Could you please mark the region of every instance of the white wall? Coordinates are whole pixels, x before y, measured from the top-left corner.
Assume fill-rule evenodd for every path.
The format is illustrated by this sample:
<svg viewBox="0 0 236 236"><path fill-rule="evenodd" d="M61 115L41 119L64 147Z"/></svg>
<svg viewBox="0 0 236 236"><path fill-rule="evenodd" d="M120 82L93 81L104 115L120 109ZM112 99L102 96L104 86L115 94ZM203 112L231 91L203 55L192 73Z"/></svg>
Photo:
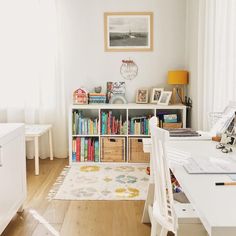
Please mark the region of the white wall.
<svg viewBox="0 0 236 236"><path fill-rule="evenodd" d="M191 126L195 129L199 129L198 124L198 69L198 32L199 10L199 1L193 0L189 0L187 1L187 5L186 30L186 66L189 72L188 96L190 96L193 102L193 106L191 114L191 121L192 125Z"/></svg>
<svg viewBox="0 0 236 236"><path fill-rule="evenodd" d="M98 85L102 85L105 92L106 81L125 81L127 90L127 98L129 102L134 102L136 89L142 87L166 87L166 79L167 71L171 69L185 68L185 37L186 15L186 0L150 0L146 1L140 0L108 0L59 0L60 8L63 16L61 20L62 23L64 74L66 82L66 88L68 104L72 102L72 92L78 87L83 86L91 90ZM104 45L103 12L117 12L122 11L126 12L139 11L152 11L154 14L154 48L153 52L104 52ZM123 79L120 74L120 68L122 59L127 59L129 58L133 59L139 67L139 72L137 77L132 81L128 81Z"/></svg>

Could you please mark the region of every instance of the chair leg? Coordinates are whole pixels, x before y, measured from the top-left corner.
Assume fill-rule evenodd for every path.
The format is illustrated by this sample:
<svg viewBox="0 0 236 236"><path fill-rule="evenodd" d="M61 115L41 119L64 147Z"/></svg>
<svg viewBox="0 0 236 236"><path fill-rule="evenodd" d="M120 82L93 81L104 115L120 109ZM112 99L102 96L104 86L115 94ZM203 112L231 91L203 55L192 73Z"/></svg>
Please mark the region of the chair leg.
<svg viewBox="0 0 236 236"><path fill-rule="evenodd" d="M163 227L162 228L160 234L160 236L167 236L168 232L168 230Z"/></svg>
<svg viewBox="0 0 236 236"><path fill-rule="evenodd" d="M34 138L35 153L35 175L39 175L39 140L37 136Z"/></svg>
<svg viewBox="0 0 236 236"><path fill-rule="evenodd" d="M52 139L52 132L50 127L49 132L49 141L50 155L50 160L53 160L53 152Z"/></svg>
<svg viewBox="0 0 236 236"><path fill-rule="evenodd" d="M151 236L157 236L157 222L153 220L151 223Z"/></svg>
<svg viewBox="0 0 236 236"><path fill-rule="evenodd" d="M144 207L142 219L142 223L150 223L150 220L148 212L148 207L153 204L154 198L154 185L153 183L149 183L148 190L148 192Z"/></svg>

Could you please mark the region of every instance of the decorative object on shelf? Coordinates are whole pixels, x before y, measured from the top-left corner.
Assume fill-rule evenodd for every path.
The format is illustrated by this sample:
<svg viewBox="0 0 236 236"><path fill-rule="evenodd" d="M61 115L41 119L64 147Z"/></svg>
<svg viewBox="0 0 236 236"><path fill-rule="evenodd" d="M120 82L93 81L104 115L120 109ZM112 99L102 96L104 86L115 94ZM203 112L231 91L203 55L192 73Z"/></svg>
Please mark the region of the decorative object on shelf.
<svg viewBox="0 0 236 236"><path fill-rule="evenodd" d="M172 92L172 104L181 103L185 102L184 101L184 85L188 84L188 72L184 70L178 70L174 71L169 71L168 74L168 84L174 85L177 86L173 88Z"/></svg>
<svg viewBox="0 0 236 236"><path fill-rule="evenodd" d="M136 63L132 60L128 59L130 60L122 60L122 64L120 68L120 72L121 76L125 79L130 80L134 79L138 74L138 67Z"/></svg>
<svg viewBox="0 0 236 236"><path fill-rule="evenodd" d="M138 89L136 95L136 103L148 103L148 89Z"/></svg>
<svg viewBox="0 0 236 236"><path fill-rule="evenodd" d="M167 123L177 123L177 114L164 114L163 119L164 117L164 122Z"/></svg>
<svg viewBox="0 0 236 236"><path fill-rule="evenodd" d="M159 97L158 104L161 105L168 105L171 97L172 93L171 91L163 91L161 94L160 99Z"/></svg>
<svg viewBox="0 0 236 236"><path fill-rule="evenodd" d="M88 94L87 90L83 88L78 88L80 89L75 90L73 94L73 103L76 104L88 104Z"/></svg>
<svg viewBox="0 0 236 236"><path fill-rule="evenodd" d="M161 95L161 94L164 90L164 88L153 88L152 91L150 99L151 104L152 103L157 103Z"/></svg>
<svg viewBox="0 0 236 236"><path fill-rule="evenodd" d="M115 95L110 99L109 103L112 104L126 104L127 102L126 97L125 99L124 95Z"/></svg>
<svg viewBox="0 0 236 236"><path fill-rule="evenodd" d="M101 93L102 89L102 87L100 86L98 86L94 88L95 93Z"/></svg>
<svg viewBox="0 0 236 236"><path fill-rule="evenodd" d="M89 93L89 104L105 103L106 103L106 94L104 93Z"/></svg>
<svg viewBox="0 0 236 236"><path fill-rule="evenodd" d="M153 51L153 12L105 12L104 15L104 29L105 47L105 51Z"/></svg>
<svg viewBox="0 0 236 236"><path fill-rule="evenodd" d="M107 82L107 102L110 103L110 99L115 95L121 95L125 97L126 88L125 86L125 82Z"/></svg>

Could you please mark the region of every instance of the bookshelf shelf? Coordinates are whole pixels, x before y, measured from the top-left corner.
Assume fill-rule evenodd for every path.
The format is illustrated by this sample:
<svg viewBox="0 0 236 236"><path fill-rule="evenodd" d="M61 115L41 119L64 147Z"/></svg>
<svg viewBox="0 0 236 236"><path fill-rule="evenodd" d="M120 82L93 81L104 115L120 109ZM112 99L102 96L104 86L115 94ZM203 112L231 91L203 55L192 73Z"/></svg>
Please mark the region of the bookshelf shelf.
<svg viewBox="0 0 236 236"><path fill-rule="evenodd" d="M169 116L174 114L177 118L176 124L181 124L184 129L186 126L186 106L182 105L170 105L166 106L153 104L138 104L130 103L128 104L99 104L77 105L71 105L69 112L69 151L70 165L75 164L81 161L89 161L104 162L104 160L118 162L128 162L132 163L137 162L147 162L149 159L142 153L141 142L143 138L150 138L148 123L149 118L156 115L159 119L159 125L161 126L166 123L166 117L170 118L175 116ZM119 148L114 151L114 158L112 157L113 153L112 150L113 145ZM109 152L111 153L111 157L108 156ZM122 152L123 157L119 156ZM79 151L75 152L77 148Z"/></svg>

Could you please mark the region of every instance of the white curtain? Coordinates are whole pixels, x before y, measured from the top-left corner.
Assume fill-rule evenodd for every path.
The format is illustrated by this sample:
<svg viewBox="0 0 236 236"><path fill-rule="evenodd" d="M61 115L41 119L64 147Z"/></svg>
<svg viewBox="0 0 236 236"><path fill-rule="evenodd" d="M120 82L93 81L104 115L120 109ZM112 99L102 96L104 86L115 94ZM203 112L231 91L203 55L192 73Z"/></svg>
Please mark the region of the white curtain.
<svg viewBox="0 0 236 236"><path fill-rule="evenodd" d="M0 65L0 122L19 122L44 124L49 123L53 125L53 134L54 156L59 157L67 157L67 145L66 118L63 74L62 67L60 63L60 48L58 20L57 8L55 0L1 0L0 3ZM45 137L41 144L41 156L48 156L47 147L47 141Z"/></svg>
<svg viewBox="0 0 236 236"><path fill-rule="evenodd" d="M209 112L222 111L229 101L236 101L236 0L199 0L199 17L198 40L198 120L198 128L201 129L208 130L209 120L208 116Z"/></svg>

